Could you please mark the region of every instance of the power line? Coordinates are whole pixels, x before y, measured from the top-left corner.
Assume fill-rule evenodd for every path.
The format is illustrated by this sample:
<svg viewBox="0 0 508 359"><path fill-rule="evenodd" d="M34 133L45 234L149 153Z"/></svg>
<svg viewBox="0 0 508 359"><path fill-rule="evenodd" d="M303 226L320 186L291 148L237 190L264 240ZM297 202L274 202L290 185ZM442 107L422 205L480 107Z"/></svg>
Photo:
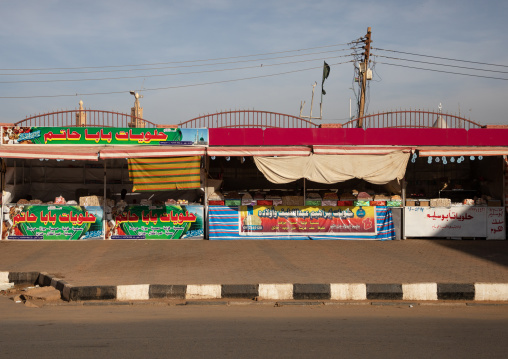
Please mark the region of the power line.
<svg viewBox="0 0 508 359"><path fill-rule="evenodd" d="M97 78L69 79L40 80L24 80L4 81L0 81L0 84L25 83L44 83L67 82L96 81L142 78L172 76L207 73L220 72L236 70L250 69L264 67L277 66L322 60L323 60L322 56L321 58L317 58L304 60L280 63L272 64L263 64L254 66L250 66L234 68L223 69L209 70L163 74L128 76ZM331 58L339 58L352 56L351 54L349 55L338 56L328 57ZM254 61L258 61L256 60L249 60L249 62ZM194 67L192 66L184 66L187 67Z"/></svg>
<svg viewBox="0 0 508 359"><path fill-rule="evenodd" d="M508 67L508 65L505 65L488 63L473 61L458 59L457 59L435 56L405 52L401 51L384 49L378 48L373 48L376 50L390 52L400 53L409 55L427 57L441 59L445 60L462 62L478 64L491 66L504 67Z"/></svg>
<svg viewBox="0 0 508 359"><path fill-rule="evenodd" d="M380 57L389 59L414 62L427 64L434 65L450 67L479 71L489 72L500 73L508 73L508 71L501 71L485 69L481 69L477 68L462 66L439 63L438 63L423 61L414 60L410 59L398 58L380 55L375 55L376 57Z"/></svg>
<svg viewBox="0 0 508 359"><path fill-rule="evenodd" d="M202 62L216 61L261 56L278 54L295 52L312 50L319 49L342 46L348 46L349 44L346 43L342 44L338 44L307 48L274 52L262 53L258 54L244 55L228 57L206 59L192 60L180 61L168 62L164 62L141 64L121 65L99 66L73 67L64 67L42 68L8 69L0 69L0 71L37 71L66 70L89 69L114 68L130 67L151 66L171 64L191 63Z"/></svg>
<svg viewBox="0 0 508 359"><path fill-rule="evenodd" d="M477 75L471 74L448 71L432 69L409 66L405 65L388 63L384 62L376 61L378 63L387 65L394 66L409 68L423 70L436 72L452 74L474 77L493 79L508 81L508 78L503 78L488 76Z"/></svg>
<svg viewBox="0 0 508 359"><path fill-rule="evenodd" d="M322 64L321 66L302 69L283 72L279 73L234 79L210 82L204 83L183 85L177 86L162 87L156 88L145 88L135 91L155 91L173 89L193 87L217 84L235 82L263 78L278 76L293 73L307 71L309 70L322 69ZM105 95L125 93L127 91L124 90L122 91L98 92L94 93L79 93L71 94L49 95L21 96L0 96L0 99L17 99L40 98L72 97L79 96ZM329 65L331 66L343 64L353 62L351 61L346 61L344 62L336 63Z"/></svg>

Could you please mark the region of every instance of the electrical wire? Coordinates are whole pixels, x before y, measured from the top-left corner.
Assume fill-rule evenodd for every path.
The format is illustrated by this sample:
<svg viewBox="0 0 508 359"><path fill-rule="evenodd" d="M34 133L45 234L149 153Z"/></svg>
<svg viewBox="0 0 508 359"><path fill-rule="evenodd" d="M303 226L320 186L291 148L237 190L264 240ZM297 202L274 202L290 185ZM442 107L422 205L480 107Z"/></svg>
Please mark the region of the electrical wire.
<svg viewBox="0 0 508 359"><path fill-rule="evenodd" d="M47 73L44 72L40 73L29 73L15 74L17 73L6 74L0 73L0 76L24 76L47 75L57 75L80 74L100 73L121 72L144 71L151 71L164 69L187 68L193 67L214 66L228 64L232 64L252 62L259 61L266 61L278 59L282 59L295 57L299 57L322 54L347 51L352 49L341 49L339 50L335 50L294 55L255 59L249 60L231 61L206 64L181 65L179 66L169 66L149 68L131 69L102 70L92 71L61 72Z"/></svg>
<svg viewBox="0 0 508 359"><path fill-rule="evenodd" d="M472 77L474 77L492 79L499 80L508 81L508 78L502 78L490 76L477 75L473 74L461 73L449 71L440 70L432 69L417 67L398 64L387 63L385 62L377 61L377 63L393 66L395 66L414 69L430 71L444 73L460 75Z"/></svg>
<svg viewBox="0 0 508 359"><path fill-rule="evenodd" d="M375 55L373 56L380 57L395 60L407 61L420 63L434 65L464 69L478 71L501 73L508 74L508 71L502 71L486 69L482 69L470 67L454 65L439 63L423 61L408 59L391 57L387 56L379 55Z"/></svg>
<svg viewBox="0 0 508 359"><path fill-rule="evenodd" d="M318 69L322 69L322 64L321 66L283 72L279 73L263 75L234 79L225 80L202 83L185 85L164 87L154 88L143 88L142 91L155 91L173 89L193 87L217 84L236 82L240 81L271 77L289 74L299 72ZM72 97L79 96L105 95L125 93L127 91L112 91L108 92L84 93L50 95L17 96L0 96L0 99L17 99L40 98ZM338 63L330 64L332 66L339 65L352 62L352 60ZM141 91L140 89L135 91Z"/></svg>
<svg viewBox="0 0 508 359"><path fill-rule="evenodd" d="M345 46L350 45L346 43L344 44L338 44L307 48L274 52L263 53L237 56L217 58L206 59L192 60L169 62L164 62L141 64L121 65L99 66L75 67L64 67L42 68L9 69L9 68L0 69L0 71L42 71L63 70L86 69L116 68L127 67L154 66L159 65L172 64L189 63L204 62L234 59L278 54L295 52L334 47L341 46Z"/></svg>
<svg viewBox="0 0 508 359"><path fill-rule="evenodd" d="M317 61L323 60L323 57L319 58L296 61L272 64L261 64L261 65L233 68L210 70L197 71L176 73L147 75L127 76L116 77L96 78L70 79L42 80L26 80L4 81L0 81L0 84L27 83L45 83L68 82L95 81L117 80L122 79L147 78L154 77L158 77L175 76L197 74L220 72L239 70L252 69L256 68L276 66L287 65L306 62ZM328 57L328 59L342 58L352 56L352 54L340 56Z"/></svg>
<svg viewBox="0 0 508 359"><path fill-rule="evenodd" d="M508 65L495 64L482 62L473 61L458 59L443 57L428 55L413 53L394 50L385 49L377 48L371 48L376 50L389 52L400 53L409 55L427 57L431 58L435 58L445 60L462 62L478 64L484 65L491 66L503 67L508 68Z"/></svg>

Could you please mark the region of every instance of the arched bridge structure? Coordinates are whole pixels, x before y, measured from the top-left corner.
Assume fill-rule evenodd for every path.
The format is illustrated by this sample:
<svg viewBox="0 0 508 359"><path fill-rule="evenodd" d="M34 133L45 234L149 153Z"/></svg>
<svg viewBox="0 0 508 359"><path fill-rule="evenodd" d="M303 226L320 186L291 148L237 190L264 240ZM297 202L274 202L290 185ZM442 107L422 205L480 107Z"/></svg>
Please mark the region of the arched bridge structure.
<svg viewBox="0 0 508 359"><path fill-rule="evenodd" d="M321 125L302 118L290 115L266 111L244 110L237 110L233 111L226 111L200 116L178 124L178 127L187 128L274 128L315 128Z"/></svg>
<svg viewBox="0 0 508 359"><path fill-rule="evenodd" d="M286 114L266 111L244 110L233 110L204 115L176 124L181 128L319 128L324 121L313 122L306 119ZM134 127L151 128L168 126L161 124L157 124L148 120L123 113L108 111L85 109L57 111L28 117L13 124L17 126L26 127L70 127L74 126L107 127ZM362 128L462 128L467 129L484 127L480 124L459 116L432 111L412 110L402 110L398 111L390 111L367 115L362 118ZM360 122L358 118L342 124L335 123L333 127L352 128L357 127Z"/></svg>
<svg viewBox="0 0 508 359"><path fill-rule="evenodd" d="M133 127L152 128L157 127L157 124L142 118L137 117L127 114L109 111L85 109L78 109L74 110L65 110L36 115L28 117L13 124L16 126L25 127L70 127L76 126L101 127Z"/></svg>
<svg viewBox="0 0 508 359"><path fill-rule="evenodd" d="M347 122L342 125L343 128L348 128L359 127L358 125L361 121L363 129L372 128L459 128L467 129L484 127L480 124L465 118L454 115L431 111L413 110L401 110L397 111L392 111L384 112L363 116L361 119L357 118Z"/></svg>

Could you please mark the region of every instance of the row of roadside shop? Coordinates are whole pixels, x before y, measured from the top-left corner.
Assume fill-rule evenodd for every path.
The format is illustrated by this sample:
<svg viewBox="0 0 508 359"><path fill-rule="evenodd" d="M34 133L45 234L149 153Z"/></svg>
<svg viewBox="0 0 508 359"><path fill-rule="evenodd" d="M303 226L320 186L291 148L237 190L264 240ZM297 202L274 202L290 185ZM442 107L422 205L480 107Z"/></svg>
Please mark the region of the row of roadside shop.
<svg viewBox="0 0 508 359"><path fill-rule="evenodd" d="M261 239L310 240L387 240L413 238L506 239L506 157L508 153L508 129L432 129L284 128L180 128L169 126L150 128L75 127L22 127L2 126L0 156L2 160L2 240L238 240Z"/></svg>

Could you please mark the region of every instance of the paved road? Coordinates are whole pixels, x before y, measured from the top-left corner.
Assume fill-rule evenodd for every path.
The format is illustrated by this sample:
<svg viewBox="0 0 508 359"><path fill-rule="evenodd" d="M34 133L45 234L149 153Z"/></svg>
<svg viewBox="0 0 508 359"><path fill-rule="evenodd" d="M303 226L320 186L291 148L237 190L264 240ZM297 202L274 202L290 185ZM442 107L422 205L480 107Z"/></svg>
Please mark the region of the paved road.
<svg viewBox="0 0 508 359"><path fill-rule="evenodd" d="M412 308L403 305L379 307L371 306L301 306L275 307L258 305L240 306L162 306L149 305L127 306L68 306L29 308L0 296L0 358L28 357L47 358L108 358L112 357L127 358L204 358L363 358L453 358L505 358L508 350L508 306L416 306Z"/></svg>
<svg viewBox="0 0 508 359"><path fill-rule="evenodd" d="M30 271L47 272L74 285L174 284L204 284L287 283L411 283L424 282L457 283L489 282L494 283L508 283L508 241L457 241L435 240L408 240L387 242L371 241L94 241L72 242L36 242L0 241L0 271Z"/></svg>

